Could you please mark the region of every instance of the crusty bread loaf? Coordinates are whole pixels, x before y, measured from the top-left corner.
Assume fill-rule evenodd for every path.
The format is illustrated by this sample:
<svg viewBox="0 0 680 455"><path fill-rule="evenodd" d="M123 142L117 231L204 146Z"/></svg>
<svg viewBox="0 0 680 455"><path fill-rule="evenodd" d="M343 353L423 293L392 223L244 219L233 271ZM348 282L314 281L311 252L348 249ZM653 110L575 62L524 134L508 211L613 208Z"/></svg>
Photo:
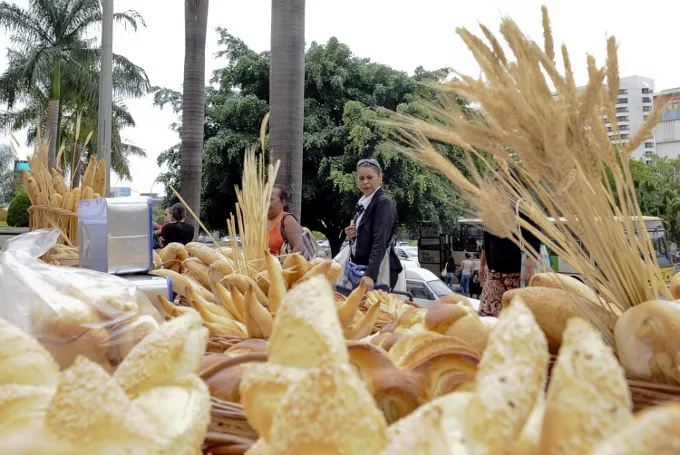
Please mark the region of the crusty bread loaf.
<svg viewBox="0 0 680 455"><path fill-rule="evenodd" d="M546 455L563 455L589 452L595 445L629 423L632 418L632 402L624 372L610 348L604 343L599 332L586 321L579 318L572 318L568 323L557 361L552 370L551 379L548 391L539 452Z"/></svg>
<svg viewBox="0 0 680 455"><path fill-rule="evenodd" d="M416 331L422 327L424 322L424 318L427 310L420 308L410 307L401 315L397 321L395 331L401 331L405 333L411 331Z"/></svg>
<svg viewBox="0 0 680 455"><path fill-rule="evenodd" d="M185 378L197 372L206 349L208 338L208 330L202 326L202 320L196 312L186 314L167 322L136 345L117 368L114 375L115 379L132 399L145 390L155 387L169 385L177 385Z"/></svg>
<svg viewBox="0 0 680 455"><path fill-rule="evenodd" d="M442 334L459 338L466 342L472 347L479 352L483 352L487 342L488 336L488 332L480 318L472 308L461 303L455 304L443 304L435 305L427 311L424 320L424 325L425 329Z"/></svg>
<svg viewBox="0 0 680 455"><path fill-rule="evenodd" d="M517 439L523 428L545 386L549 357L546 338L530 311L519 297L500 313L498 324L490 334L487 346L478 365L476 378L475 393L466 410L466 423L467 433L472 445L484 447L489 454L501 453L509 449L508 443Z"/></svg>
<svg viewBox="0 0 680 455"><path fill-rule="evenodd" d="M680 304L675 302L658 300L645 302L630 308L618 319L615 328L615 341L619 360L629 375L642 379L671 384L680 383L680 324Z"/></svg>
<svg viewBox="0 0 680 455"><path fill-rule="evenodd" d="M468 298L459 294L449 294L439 298L435 301L435 305L444 304L452 304L456 305L461 304L465 306L474 310L474 308Z"/></svg>
<svg viewBox="0 0 680 455"><path fill-rule="evenodd" d="M177 243L170 243L160 250L159 255L164 268L177 272L181 272L181 266L182 262L188 259L189 255L184 245Z"/></svg>
<svg viewBox="0 0 680 455"><path fill-rule="evenodd" d="M398 360L397 366L403 369L410 369L415 367L433 356L443 354L455 354L462 355L475 360L476 363L482 355L479 352L473 349L463 341L454 337L443 336L436 338L423 340L414 344L406 354Z"/></svg>
<svg viewBox="0 0 680 455"><path fill-rule="evenodd" d="M240 396L248 421L252 426L265 440L269 440L269 435L274 417L283 398L291 386L299 381L304 374L304 370L298 368L288 367L272 363L253 364L245 370L240 382Z"/></svg>
<svg viewBox="0 0 680 455"><path fill-rule="evenodd" d="M508 306L513 299L519 296L526 305L532 312L536 321L544 332L548 340L550 351L556 353L562 343L562 335L570 318L583 315L576 300L588 308L613 332L616 321L616 317L575 294L571 294L561 289L542 287L526 287L509 291L503 294L502 302L504 307Z"/></svg>
<svg viewBox="0 0 680 455"><path fill-rule="evenodd" d="M674 402L647 409L637 414L631 423L620 429L596 448L591 454L595 455L672 455L680 453L680 409L680 404Z"/></svg>
<svg viewBox="0 0 680 455"><path fill-rule="evenodd" d="M386 448L387 440L386 436L387 426L384 416L377 408L373 399L364 386L348 365L335 362L328 362L310 370L295 384L290 388L280 405L273 422L268 440L274 453L281 455L311 454L320 455L356 455L377 454Z"/></svg>
<svg viewBox="0 0 680 455"><path fill-rule="evenodd" d="M329 360L347 364L348 358L345 338L337 314L331 286L324 277L315 277L290 290L277 314L268 346L269 361L283 365L305 368L315 367L324 360Z"/></svg>
<svg viewBox="0 0 680 455"><path fill-rule="evenodd" d="M20 384L42 386L56 386L58 379L59 367L53 358L37 340L0 317L0 384Z"/></svg>
<svg viewBox="0 0 680 455"><path fill-rule="evenodd" d="M592 303L597 305L599 301L596 293L590 288L582 282L568 275L553 273L539 273L534 275L533 275L529 283L529 287L544 287L563 290L580 296Z"/></svg>

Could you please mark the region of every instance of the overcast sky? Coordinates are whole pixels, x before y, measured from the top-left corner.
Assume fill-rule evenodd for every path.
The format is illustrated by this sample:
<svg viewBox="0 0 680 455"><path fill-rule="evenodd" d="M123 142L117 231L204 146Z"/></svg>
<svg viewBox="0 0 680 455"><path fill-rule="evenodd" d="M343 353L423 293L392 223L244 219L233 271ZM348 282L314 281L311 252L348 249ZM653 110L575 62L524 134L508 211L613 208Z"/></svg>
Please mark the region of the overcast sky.
<svg viewBox="0 0 680 455"><path fill-rule="evenodd" d="M587 75L585 68L586 53L592 53L600 64L604 63L607 35L616 35L620 45L619 55L621 76L638 75L654 78L657 90L680 86L680 62L677 58L677 0L650 0L640 3L574 0L477 0L470 2L441 0L307 0L306 19L306 42L326 42L332 35L348 45L355 54L411 73L420 64L429 70L449 66L463 73L477 76L479 69L455 32L455 27L466 27L478 31L477 25L480 21L496 32L502 16L508 15L516 21L522 30L533 38L542 40L540 5L546 4L549 8L556 45L568 44L578 84L585 83ZM180 90L183 78L184 38L184 2L179 0L114 0L114 11L136 9L145 19L147 28L134 33L117 26L114 31L114 52L124 55L146 70L153 85ZM136 128L124 130L124 138L146 150L148 158L132 160L132 182L119 182L114 176L112 186L129 186L139 192L149 192L160 170L155 163L158 153L180 141L168 127L176 118L170 110L153 108L151 96L126 102L137 123ZM206 66L206 79L210 78L213 70L225 66L225 61L215 59L218 26L226 28L257 52L270 48L270 16L271 0L211 0L209 15ZM3 30L0 34L0 72L6 69L5 49L10 42ZM13 0L21 6L26 6L28 0ZM8 137L0 136L0 142L9 142ZM152 191L162 192L159 184ZM18 134L22 142L26 136Z"/></svg>

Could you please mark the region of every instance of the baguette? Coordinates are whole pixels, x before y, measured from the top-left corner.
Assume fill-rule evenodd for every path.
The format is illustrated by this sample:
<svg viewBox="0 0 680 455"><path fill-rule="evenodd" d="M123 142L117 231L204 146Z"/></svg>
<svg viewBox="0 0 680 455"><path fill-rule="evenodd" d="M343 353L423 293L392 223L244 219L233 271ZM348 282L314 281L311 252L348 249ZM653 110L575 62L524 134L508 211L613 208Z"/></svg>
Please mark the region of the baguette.
<svg viewBox="0 0 680 455"><path fill-rule="evenodd" d="M345 327L344 332L345 338L349 340L359 340L370 335L379 315L380 303L374 304L359 318L352 325Z"/></svg>
<svg viewBox="0 0 680 455"><path fill-rule="evenodd" d="M186 244L186 249L191 256L197 258L207 266L211 266L214 262L222 260L226 260L225 256L215 249L210 248L208 245L202 243L196 242L191 242Z"/></svg>
<svg viewBox="0 0 680 455"><path fill-rule="evenodd" d="M245 275L239 274L231 274L223 279L222 281L227 287L232 286L236 287L242 295L246 295L250 287L252 287L257 299L262 305L267 305L267 297L253 279Z"/></svg>
<svg viewBox="0 0 680 455"><path fill-rule="evenodd" d="M96 197L96 196L99 195L105 194L106 190L106 164L103 159L99 159L97 162L93 185L92 185L95 195L96 199L102 196Z"/></svg>
<svg viewBox="0 0 680 455"><path fill-rule="evenodd" d="M55 190L59 194L63 197L68 191L66 184L62 176L56 169L52 169L53 181L53 186Z"/></svg>
<svg viewBox="0 0 680 455"><path fill-rule="evenodd" d="M190 258L182 263L183 267L192 274L201 285L207 289L211 289L211 280L210 276L209 267L205 263L198 259Z"/></svg>
<svg viewBox="0 0 680 455"><path fill-rule="evenodd" d="M96 169L96 160L94 155L90 155L87 166L83 175L82 188L88 187L92 187L94 184L94 180Z"/></svg>
<svg viewBox="0 0 680 455"><path fill-rule="evenodd" d="M93 199L94 195L94 193L93 189L89 186L82 187L81 200L84 200Z"/></svg>
<svg viewBox="0 0 680 455"><path fill-rule="evenodd" d="M258 338L267 339L271 335L273 322L273 318L270 312L259 303L256 296L254 287L250 286L245 296L245 322L248 334L251 338Z"/></svg>
<svg viewBox="0 0 680 455"><path fill-rule="evenodd" d="M283 303L283 301L287 292L285 279L279 262L276 258L267 251L265 251L265 258L267 273L269 280L268 298L269 310L272 314L276 314Z"/></svg>

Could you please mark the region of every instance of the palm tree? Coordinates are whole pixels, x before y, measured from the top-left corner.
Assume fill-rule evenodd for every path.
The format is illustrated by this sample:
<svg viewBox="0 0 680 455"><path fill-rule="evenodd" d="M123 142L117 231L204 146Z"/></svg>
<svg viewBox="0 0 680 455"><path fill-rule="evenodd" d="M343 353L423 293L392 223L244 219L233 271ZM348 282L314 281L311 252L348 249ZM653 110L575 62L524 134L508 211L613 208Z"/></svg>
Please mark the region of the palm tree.
<svg viewBox="0 0 680 455"><path fill-rule="evenodd" d="M15 194L14 175L14 171L16 156L10 145L6 144L0 144L0 204L9 204Z"/></svg>
<svg viewBox="0 0 680 455"><path fill-rule="evenodd" d="M89 96L93 87L89 65L93 57L98 57L100 51L96 46L96 40L88 39L87 34L91 27L101 24L102 16L100 0L29 0L28 9L24 9L15 4L4 1L0 2L0 25L11 33L12 48L8 52L8 69L0 78L0 86L2 90L2 99L11 110L17 102L25 101L25 97L31 97L40 81L48 81L46 89L48 101L47 115L45 119L46 131L50 138L49 159L48 165L54 168L58 140L59 122L62 97L62 75L82 80L80 88ZM144 21L135 10L114 14L114 20L137 30L138 24L144 25Z"/></svg>
<svg viewBox="0 0 680 455"><path fill-rule="evenodd" d="M209 0L185 0L185 55L184 66L182 127L180 161L180 188L183 198L194 212L200 215L202 166L205 110L205 54ZM190 222L196 227L196 221L191 218Z"/></svg>
<svg viewBox="0 0 680 455"><path fill-rule="evenodd" d="M295 216L300 220L302 185L304 107L305 57L305 0L272 0L271 31L270 88L270 135L271 161L280 160L281 164L277 182L287 187L292 195Z"/></svg>

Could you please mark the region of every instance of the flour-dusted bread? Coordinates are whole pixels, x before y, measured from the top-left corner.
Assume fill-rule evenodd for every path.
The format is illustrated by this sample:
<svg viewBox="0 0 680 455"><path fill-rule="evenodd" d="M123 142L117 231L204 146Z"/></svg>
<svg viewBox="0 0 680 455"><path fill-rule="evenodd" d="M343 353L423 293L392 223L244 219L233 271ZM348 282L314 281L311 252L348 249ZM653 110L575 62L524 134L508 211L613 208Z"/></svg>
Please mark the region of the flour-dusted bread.
<svg viewBox="0 0 680 455"><path fill-rule="evenodd" d="M546 455L566 455L587 453L598 443L629 423L632 418L632 402L624 372L609 346L605 344L599 332L587 322L579 318L573 318L568 323L556 363L552 370L550 383L548 391L539 452Z"/></svg>
<svg viewBox="0 0 680 455"><path fill-rule="evenodd" d="M637 414L631 423L619 429L606 440L597 446L591 455L672 455L680 453L680 409L680 403L668 403L647 409Z"/></svg>
<svg viewBox="0 0 680 455"><path fill-rule="evenodd" d="M477 368L475 392L467 408L465 417L468 440L476 452L492 454L503 453L509 449L508 445L518 438L538 399L543 392L546 380L549 357L546 338L531 312L520 298L516 298L499 316L498 325L490 332L489 341Z"/></svg>
<svg viewBox="0 0 680 455"><path fill-rule="evenodd" d="M0 318L0 385L7 384L17 384L43 386L56 386L58 381L59 367L53 358L43 346L38 343L36 339L30 336L17 327Z"/></svg>
<svg viewBox="0 0 680 455"><path fill-rule="evenodd" d="M308 370L300 381L291 387L283 399L274 419L268 441L272 448L272 452L281 455L313 454L318 455L379 455L387 445L387 424L383 415L377 407L372 397L349 365L335 362L324 362L319 367Z"/></svg>
<svg viewBox="0 0 680 455"><path fill-rule="evenodd" d="M324 277L316 276L290 290L276 316L268 346L269 361L280 365L304 368L312 368L324 361L332 361L340 363L347 363L348 357L345 338L337 315L334 297L330 284Z"/></svg>

